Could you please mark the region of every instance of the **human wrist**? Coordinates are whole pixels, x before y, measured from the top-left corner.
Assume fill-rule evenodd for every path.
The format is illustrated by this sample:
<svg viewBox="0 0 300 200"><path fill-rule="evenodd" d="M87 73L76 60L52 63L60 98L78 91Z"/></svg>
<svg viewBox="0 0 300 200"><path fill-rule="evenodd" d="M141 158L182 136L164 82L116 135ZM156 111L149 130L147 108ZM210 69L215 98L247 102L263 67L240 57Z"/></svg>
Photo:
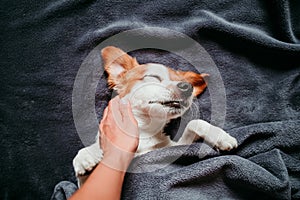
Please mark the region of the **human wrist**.
<svg viewBox="0 0 300 200"><path fill-rule="evenodd" d="M134 156L134 154L135 153L119 151L121 152L108 152L104 153L103 159L102 159L101 163L107 166L118 171L121 171L126 172L126 171L132 160Z"/></svg>

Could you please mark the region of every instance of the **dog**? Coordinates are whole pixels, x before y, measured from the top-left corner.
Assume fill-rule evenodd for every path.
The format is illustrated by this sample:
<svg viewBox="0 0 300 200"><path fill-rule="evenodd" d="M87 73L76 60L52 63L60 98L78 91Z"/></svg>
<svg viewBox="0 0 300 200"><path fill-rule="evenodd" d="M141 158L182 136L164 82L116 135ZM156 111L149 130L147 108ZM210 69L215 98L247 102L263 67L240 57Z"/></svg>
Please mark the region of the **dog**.
<svg viewBox="0 0 300 200"><path fill-rule="evenodd" d="M181 116L191 107L193 99L201 94L207 86L205 80L208 74L200 74L189 71L176 71L161 64L153 63L139 64L136 59L132 57L117 47L109 46L104 48L101 52L103 64L108 76L108 85L116 91L121 98L128 99L131 104L133 114L138 123L140 134L140 140L137 152L140 155L159 148L177 145L187 145L201 138L208 144L219 150L228 151L237 147L237 140L220 128L214 126L203 120L197 119L190 121L184 131L180 139L176 142L171 140L170 137L163 133L164 128L171 120ZM89 172L101 161L103 154L100 145L98 132L97 141L93 144L80 150L72 162L79 186L83 184Z"/></svg>

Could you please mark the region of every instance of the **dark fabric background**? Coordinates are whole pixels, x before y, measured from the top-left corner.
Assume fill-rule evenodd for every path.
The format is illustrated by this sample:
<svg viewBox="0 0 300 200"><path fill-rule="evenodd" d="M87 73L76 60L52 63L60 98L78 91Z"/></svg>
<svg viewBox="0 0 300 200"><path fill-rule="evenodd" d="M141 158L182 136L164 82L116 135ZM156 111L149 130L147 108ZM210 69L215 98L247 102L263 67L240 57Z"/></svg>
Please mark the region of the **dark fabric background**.
<svg viewBox="0 0 300 200"><path fill-rule="evenodd" d="M213 58L221 74L225 85L227 102L225 129L237 138L240 146L237 150L226 155L215 152L200 159L194 151L200 144L194 144L174 166L166 169L163 175L147 174L128 174L123 194L125 199L164 199L214 199L227 198L242 199L253 198L300 199L300 136L299 122L300 98L300 1L275 0L271 1L239 0L213 1L209 0L195 1L165 1L161 0L139 1L106 1L82 0L38 1L2 0L0 10L1 25L0 132L0 155L0 199L49 199L56 183L62 180L75 181L72 165L72 159L83 146L76 132L72 114L72 89L77 72L82 62L90 51L101 41L122 31L147 26L154 26L173 29L186 34L200 43ZM140 62L160 62L178 68L177 64L185 64L172 55L151 51L137 51L133 53ZM176 151L169 149L151 153L141 158L147 163L156 162L154 158L162 160L172 154L183 153L179 146ZM196 102L201 106L201 118L209 121L210 108L209 93L207 90ZM108 97L102 94L97 100L106 102ZM172 124L168 128L168 132L172 134ZM102 108L97 108L100 117Z"/></svg>

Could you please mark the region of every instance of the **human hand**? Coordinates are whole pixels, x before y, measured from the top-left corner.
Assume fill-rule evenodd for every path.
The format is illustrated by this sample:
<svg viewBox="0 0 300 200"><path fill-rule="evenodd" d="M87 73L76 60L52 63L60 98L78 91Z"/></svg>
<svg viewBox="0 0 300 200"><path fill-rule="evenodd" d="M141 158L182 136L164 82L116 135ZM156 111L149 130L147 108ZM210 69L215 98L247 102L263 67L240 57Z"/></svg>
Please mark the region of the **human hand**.
<svg viewBox="0 0 300 200"><path fill-rule="evenodd" d="M126 170L138 147L139 141L139 132L137 122L134 117L132 113L131 106L129 102L124 102L120 99L118 95L109 102L109 106L105 109L104 114L99 127L100 131L100 145L103 151L104 156L102 162L110 167L120 170Z"/></svg>

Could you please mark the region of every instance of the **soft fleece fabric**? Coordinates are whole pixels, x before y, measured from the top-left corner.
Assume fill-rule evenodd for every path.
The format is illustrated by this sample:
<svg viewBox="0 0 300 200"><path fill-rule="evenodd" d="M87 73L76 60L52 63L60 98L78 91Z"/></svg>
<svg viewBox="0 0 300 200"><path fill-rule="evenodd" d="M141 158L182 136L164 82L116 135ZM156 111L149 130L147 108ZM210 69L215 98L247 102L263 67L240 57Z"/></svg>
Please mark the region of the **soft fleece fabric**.
<svg viewBox="0 0 300 200"><path fill-rule="evenodd" d="M62 180L75 181L72 165L72 159L83 146L74 126L72 111L72 91L75 78L81 63L92 49L103 40L123 31L146 26L168 28L186 34L201 44L210 55L222 76L226 92L226 119L223 128L238 139L239 148L229 153L216 152L201 142L191 145L187 151L184 147L173 147L152 152L138 158L132 167L154 168L173 157L182 155L180 159L168 166L150 173L128 173L125 180L122 198L127 199L300 199L300 44L300 2L283 0L265 1L256 0L198 1L166 1L162 0L138 1L112 1L74 0L52 1L1 1L1 84L0 146L1 150L0 167L1 171L0 192L0 199L49 199L56 183ZM193 69L185 60L168 53L152 49L132 52L139 62L157 62L179 69ZM200 110L199 117L210 122L210 95L207 89L202 96L195 101ZM97 92L97 102L96 107L100 120L104 108L111 95L105 84L100 85ZM166 131L173 136L181 120L176 120L169 125Z"/></svg>

